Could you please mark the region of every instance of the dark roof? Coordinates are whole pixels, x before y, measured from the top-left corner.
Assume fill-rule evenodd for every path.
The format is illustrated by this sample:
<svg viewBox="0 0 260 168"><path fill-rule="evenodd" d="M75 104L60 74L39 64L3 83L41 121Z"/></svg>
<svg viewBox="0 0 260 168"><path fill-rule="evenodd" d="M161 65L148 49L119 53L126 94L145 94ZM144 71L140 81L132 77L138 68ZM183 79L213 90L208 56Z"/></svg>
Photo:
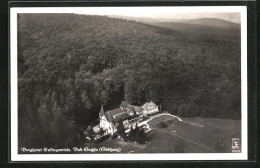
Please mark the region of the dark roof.
<svg viewBox="0 0 260 168"><path fill-rule="evenodd" d="M129 105L126 107L134 111L135 112L141 112L142 108L137 106L131 105Z"/></svg>
<svg viewBox="0 0 260 168"><path fill-rule="evenodd" d="M128 113L120 108L117 108L106 112L105 115L107 119L109 122L118 121L118 120L127 118L130 116L128 114L119 118L119 119L114 118L114 116L119 115L117 114Z"/></svg>
<svg viewBox="0 0 260 168"><path fill-rule="evenodd" d="M135 117L136 117L136 112L140 112L141 111L141 107L131 105L127 105L127 107L123 108L118 108L108 111L104 114L108 122L116 122L120 120L125 120L123 119L130 118L128 119ZM118 118L114 117L121 114L126 114L124 115L123 115ZM133 112L133 116L130 116L130 113ZM101 111L103 109L103 105L102 107Z"/></svg>
<svg viewBox="0 0 260 168"><path fill-rule="evenodd" d="M105 116L108 122L113 122L113 118L110 113L107 112L106 111Z"/></svg>
<svg viewBox="0 0 260 168"><path fill-rule="evenodd" d="M142 109L142 108L137 106L133 106L134 108L135 113L136 112L140 112Z"/></svg>
<svg viewBox="0 0 260 168"><path fill-rule="evenodd" d="M106 113L110 113L112 115L116 115L124 112L126 112L121 109L121 108L117 108L112 110L106 112Z"/></svg>

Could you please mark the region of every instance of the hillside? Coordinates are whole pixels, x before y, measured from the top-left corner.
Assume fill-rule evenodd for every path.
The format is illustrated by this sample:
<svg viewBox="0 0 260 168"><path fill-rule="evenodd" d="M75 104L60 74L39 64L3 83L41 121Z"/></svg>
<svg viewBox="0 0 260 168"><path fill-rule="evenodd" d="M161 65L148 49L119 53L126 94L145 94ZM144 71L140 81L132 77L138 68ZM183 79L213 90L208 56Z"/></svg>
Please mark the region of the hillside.
<svg viewBox="0 0 260 168"><path fill-rule="evenodd" d="M155 23L150 23L151 25L160 26L158 27L168 28L173 30L182 32L191 40L198 41L200 38L202 42L203 41L211 39L232 42L236 42L236 43L240 41L240 27L226 27L210 26L206 25L194 24L188 22L183 23L177 22L153 22Z"/></svg>
<svg viewBox="0 0 260 168"><path fill-rule="evenodd" d="M123 19L146 23L154 23L167 22L180 23L193 24L207 26L219 27L232 28L239 28L240 26L240 24L239 24L225 20L216 18L207 18L189 19L183 19L165 18L158 18L140 17L135 17L116 15L109 15L109 17Z"/></svg>
<svg viewBox="0 0 260 168"><path fill-rule="evenodd" d="M203 38L204 41L206 39L204 38L211 39L215 39L227 41L231 41L238 42L240 39L240 24L235 23L227 21L222 19L212 18L187 19L162 18L158 18L138 17L133 17L117 15L109 15L109 17L123 19L127 20L132 21L140 22L161 27L179 31L184 33L185 35L189 34L189 39L193 39L193 36L196 35L195 40L198 40L198 38Z"/></svg>
<svg viewBox="0 0 260 168"><path fill-rule="evenodd" d="M239 24L227 21L222 19L212 18L201 18L199 19L194 19L186 21L186 23L193 24L195 24L209 26L221 27L232 28L239 28L240 26Z"/></svg>
<svg viewBox="0 0 260 168"><path fill-rule="evenodd" d="M112 18L126 19L124 20L135 21L145 23L149 23L147 24L151 23L164 22L173 22L182 23L188 21L187 19L181 19L165 18L157 18L141 17L134 17L119 15L107 15Z"/></svg>
<svg viewBox="0 0 260 168"><path fill-rule="evenodd" d="M240 42L233 39L225 38L225 33L220 40L214 36L198 36L199 29L189 33L176 29L103 16L94 16L70 14L18 14L18 74L19 131L20 145L25 145L33 141L35 146L40 145L60 145L72 142L77 124L91 122L97 119L101 104L104 104L105 109L112 109L118 106L123 99L134 105L141 105L151 99L157 104L161 104L163 109L180 116L190 117L194 116L207 117L240 119ZM61 141L61 137L67 137L67 139ZM209 29L213 32L218 28ZM50 137L51 141L45 138Z"/></svg>

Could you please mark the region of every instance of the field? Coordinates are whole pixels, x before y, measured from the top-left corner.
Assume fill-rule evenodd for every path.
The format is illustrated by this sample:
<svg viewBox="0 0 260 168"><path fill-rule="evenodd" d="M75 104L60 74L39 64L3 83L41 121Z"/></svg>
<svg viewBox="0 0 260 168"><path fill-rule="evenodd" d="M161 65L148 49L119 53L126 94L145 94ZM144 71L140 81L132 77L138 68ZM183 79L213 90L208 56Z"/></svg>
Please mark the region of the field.
<svg viewBox="0 0 260 168"><path fill-rule="evenodd" d="M224 152L231 152L231 138L240 138L240 120L219 119L211 118L201 118L197 117L191 118L182 118L182 121L180 121L174 117L168 115L164 115L156 118L148 122L148 124L152 130L147 133L147 143L142 145L137 143L127 142L122 141L118 139L110 139L96 145L90 144L85 144L85 146L92 147L100 147L121 148L121 153L201 153Z"/></svg>

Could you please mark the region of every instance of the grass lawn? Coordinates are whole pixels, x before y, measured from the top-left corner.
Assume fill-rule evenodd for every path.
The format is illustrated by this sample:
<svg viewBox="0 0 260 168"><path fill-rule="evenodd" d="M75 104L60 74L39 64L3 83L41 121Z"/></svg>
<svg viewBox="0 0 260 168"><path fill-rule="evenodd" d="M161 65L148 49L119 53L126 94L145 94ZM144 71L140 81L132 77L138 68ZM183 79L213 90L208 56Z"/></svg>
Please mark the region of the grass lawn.
<svg viewBox="0 0 260 168"><path fill-rule="evenodd" d="M208 118L182 118L183 121L179 121L179 120L172 116L167 115L163 115L153 119L147 123L152 130L146 134L147 138L147 143L143 144L140 144L132 142L125 142L118 139L109 139L102 142L98 144L85 144L85 146L91 147L104 147L121 148L121 153L201 153L224 152L231 152L231 146L232 138L240 138L241 127L240 129L241 121L239 120L220 119Z"/></svg>
<svg viewBox="0 0 260 168"><path fill-rule="evenodd" d="M153 121L147 122L154 131L159 132L168 136L167 139L173 139L177 138L181 142L176 143L176 141L168 141L175 146L176 152L198 153L209 152L231 152L231 146L232 138L241 138L240 132L241 132L240 124L240 120L217 119L211 118L182 118L182 122L173 123L173 125L168 123L174 122L169 116L162 116ZM151 140L152 144L154 141L154 146L159 145L160 141L164 142L168 140L163 140L159 137ZM158 124L163 121L169 125L165 128L158 127ZM226 148L221 151L217 150L217 146L220 144Z"/></svg>

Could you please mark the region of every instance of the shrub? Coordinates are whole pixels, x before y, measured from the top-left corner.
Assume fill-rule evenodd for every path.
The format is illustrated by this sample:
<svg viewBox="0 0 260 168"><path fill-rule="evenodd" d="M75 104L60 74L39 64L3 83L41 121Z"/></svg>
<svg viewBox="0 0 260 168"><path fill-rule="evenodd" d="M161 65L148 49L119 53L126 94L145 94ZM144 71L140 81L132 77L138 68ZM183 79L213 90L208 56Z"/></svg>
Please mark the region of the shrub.
<svg viewBox="0 0 260 168"><path fill-rule="evenodd" d="M168 126L168 124L163 122L161 122L157 124L159 128L167 128Z"/></svg>
<svg viewBox="0 0 260 168"><path fill-rule="evenodd" d="M146 136L143 126L139 127L134 127L136 128L131 127L129 136L128 137L129 140L133 142L139 142L137 143L141 144L145 143L146 139Z"/></svg>

